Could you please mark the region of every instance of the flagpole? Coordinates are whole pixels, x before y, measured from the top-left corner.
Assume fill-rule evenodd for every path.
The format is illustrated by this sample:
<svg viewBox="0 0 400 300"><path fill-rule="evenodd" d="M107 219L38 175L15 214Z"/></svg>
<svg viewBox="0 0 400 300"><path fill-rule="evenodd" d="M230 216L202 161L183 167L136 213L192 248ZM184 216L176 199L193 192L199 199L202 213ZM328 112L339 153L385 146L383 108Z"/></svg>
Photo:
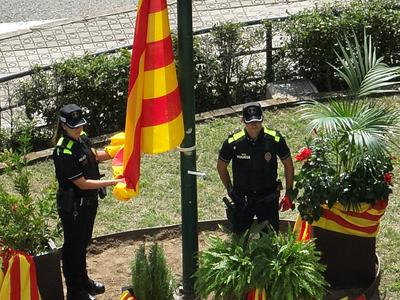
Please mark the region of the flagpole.
<svg viewBox="0 0 400 300"><path fill-rule="evenodd" d="M193 39L192 16L192 0L179 0L177 4L178 12L178 52L179 58L178 71L185 131L184 139L181 145L181 197L182 219L182 258L183 280L183 299L195 299L194 288L194 280L193 275L197 266L198 239L197 230L197 223L198 219L197 210L197 193L196 176L188 173L188 171L196 171L195 130L195 109L193 81Z"/></svg>

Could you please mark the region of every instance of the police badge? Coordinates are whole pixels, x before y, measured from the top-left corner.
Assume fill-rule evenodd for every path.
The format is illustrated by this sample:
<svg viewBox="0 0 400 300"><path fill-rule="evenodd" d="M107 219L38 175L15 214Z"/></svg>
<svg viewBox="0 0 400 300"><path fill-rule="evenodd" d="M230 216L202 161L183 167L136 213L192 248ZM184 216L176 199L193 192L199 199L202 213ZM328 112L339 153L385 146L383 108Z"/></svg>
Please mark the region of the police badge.
<svg viewBox="0 0 400 300"><path fill-rule="evenodd" d="M269 152L266 152L264 156L265 160L268 162L271 160L272 156L273 155Z"/></svg>

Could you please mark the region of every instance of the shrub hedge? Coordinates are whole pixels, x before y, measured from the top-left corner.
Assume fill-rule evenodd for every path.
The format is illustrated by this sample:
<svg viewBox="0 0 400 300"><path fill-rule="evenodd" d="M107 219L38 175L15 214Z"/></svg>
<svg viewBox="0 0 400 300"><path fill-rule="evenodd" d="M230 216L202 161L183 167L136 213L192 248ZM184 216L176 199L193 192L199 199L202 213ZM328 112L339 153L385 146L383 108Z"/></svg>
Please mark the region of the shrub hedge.
<svg viewBox="0 0 400 300"><path fill-rule="evenodd" d="M348 3L327 4L292 15L287 19L273 24L274 32L281 35L281 48L274 53L274 76L268 75L265 68L265 54L258 54L252 50L265 48L265 26L271 22L249 27L230 23L214 26L209 34L195 36L193 52L196 113L261 99L265 97L265 86L271 77L281 80L302 77L311 79L320 91L342 90L344 86L327 62L338 66L338 60L334 52L338 47L338 40L343 41L345 35L351 36L353 32L361 39L365 27L378 49L378 56L384 56L389 65L399 64L400 58L400 3L396 0L378 0L362 1L354 0ZM31 78L20 83L16 93L17 101L24 104L28 118L48 125L35 130L33 141L36 148L49 146L53 134L59 107L64 103L75 102L83 107L88 122L87 131L92 136L123 130L124 123L130 60L130 51L122 50L113 55L75 57L55 64L49 73L37 68ZM173 37L174 47L177 51L176 37Z"/></svg>
<svg viewBox="0 0 400 300"><path fill-rule="evenodd" d="M334 51L338 49L338 40L343 41L345 35L350 36L355 33L359 40L362 40L365 26L368 35L371 35L378 50L378 57L384 56L389 65L399 64L400 58L400 2L396 0L376 0L362 1L354 0L347 3L340 3L328 4L301 12L292 16L280 25L284 38L282 47L276 56L274 61L281 67L277 71L280 78L286 78L290 76L306 77L312 80L319 90L324 91L338 90L344 88L327 62L337 66L339 63Z"/></svg>
<svg viewBox="0 0 400 300"><path fill-rule="evenodd" d="M72 58L55 64L50 72L46 72L37 67L30 79L21 83L17 89L17 95L25 106L25 110L29 119L42 121L46 126L40 127L35 131L34 140L35 145L49 146L57 124L58 109L65 103L76 103L84 108L85 117L89 125L86 129L90 136L97 136L101 134L122 130L125 120L125 111L129 71L130 51L122 50L115 55L102 55L95 57L91 55L86 55L81 58Z"/></svg>

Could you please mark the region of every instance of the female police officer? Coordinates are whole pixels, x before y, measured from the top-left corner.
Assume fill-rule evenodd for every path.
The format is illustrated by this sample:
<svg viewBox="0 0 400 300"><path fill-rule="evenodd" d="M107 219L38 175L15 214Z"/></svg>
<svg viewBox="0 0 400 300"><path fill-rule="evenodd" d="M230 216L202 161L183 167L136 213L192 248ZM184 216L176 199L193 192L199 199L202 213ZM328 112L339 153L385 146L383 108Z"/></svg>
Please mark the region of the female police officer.
<svg viewBox="0 0 400 300"><path fill-rule="evenodd" d="M83 132L83 126L87 122L82 116L82 109L77 104L67 104L60 109L60 115L58 133L60 137L54 149L53 157L59 188L57 194L57 203L59 215L63 226L64 240L62 257L63 265L63 272L67 287L67 300L80 300L95 299L93 295L104 293L105 289L104 285L89 279L86 268L86 250L91 237L98 204L98 196L104 197L105 187L117 184L121 180L101 180L97 162L111 158L105 151L95 151L91 146L90 140Z"/></svg>

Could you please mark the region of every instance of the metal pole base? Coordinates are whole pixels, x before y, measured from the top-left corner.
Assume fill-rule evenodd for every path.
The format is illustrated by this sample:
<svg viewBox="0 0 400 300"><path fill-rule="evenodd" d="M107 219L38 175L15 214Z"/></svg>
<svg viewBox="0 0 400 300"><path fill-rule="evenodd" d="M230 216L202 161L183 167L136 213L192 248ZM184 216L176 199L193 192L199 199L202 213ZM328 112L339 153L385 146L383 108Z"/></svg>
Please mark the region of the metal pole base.
<svg viewBox="0 0 400 300"><path fill-rule="evenodd" d="M197 299L193 291L185 291L182 286L179 286L175 294L174 295L174 300L195 300Z"/></svg>

